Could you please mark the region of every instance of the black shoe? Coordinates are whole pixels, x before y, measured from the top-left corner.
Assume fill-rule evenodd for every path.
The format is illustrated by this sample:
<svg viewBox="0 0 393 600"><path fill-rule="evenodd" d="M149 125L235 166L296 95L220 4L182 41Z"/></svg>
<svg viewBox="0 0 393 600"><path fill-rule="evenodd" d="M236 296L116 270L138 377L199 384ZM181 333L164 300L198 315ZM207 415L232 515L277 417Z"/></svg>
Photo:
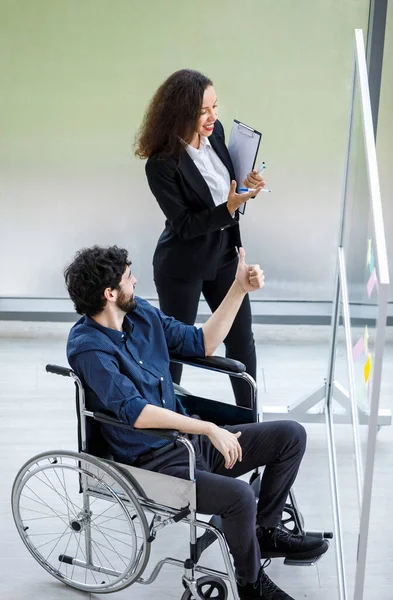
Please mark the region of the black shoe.
<svg viewBox="0 0 393 600"><path fill-rule="evenodd" d="M238 592L241 600L294 600L294 599L278 587L267 575L264 570L265 565L260 569L257 581L254 583L243 585L238 584Z"/></svg>
<svg viewBox="0 0 393 600"><path fill-rule="evenodd" d="M279 526L275 528L265 528L257 526L257 535L260 547L262 558L268 558L283 557L295 560L303 560L316 558L325 553L328 549L329 545L326 540L308 535L296 535Z"/></svg>

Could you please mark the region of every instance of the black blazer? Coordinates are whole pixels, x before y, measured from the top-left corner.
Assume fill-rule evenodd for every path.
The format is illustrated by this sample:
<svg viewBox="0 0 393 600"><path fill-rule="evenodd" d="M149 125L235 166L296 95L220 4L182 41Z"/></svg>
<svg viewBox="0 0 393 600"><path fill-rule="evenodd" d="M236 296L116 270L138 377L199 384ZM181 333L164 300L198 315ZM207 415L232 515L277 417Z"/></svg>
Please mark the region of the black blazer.
<svg viewBox="0 0 393 600"><path fill-rule="evenodd" d="M154 267L166 276L187 281L193 281L197 279L213 280L216 276L220 245L224 229L230 228L229 235L229 243L233 248L241 246L240 232L238 222L239 216L237 212L234 219L228 211L226 203L215 206L209 187L188 153L184 150L179 161L172 157L163 159L153 154L147 161L145 168L148 182L151 190L166 217L165 228L158 241L153 260ZM225 144L224 131L220 122L216 120L214 130L209 139L213 148L228 170L231 180L235 178L232 162Z"/></svg>

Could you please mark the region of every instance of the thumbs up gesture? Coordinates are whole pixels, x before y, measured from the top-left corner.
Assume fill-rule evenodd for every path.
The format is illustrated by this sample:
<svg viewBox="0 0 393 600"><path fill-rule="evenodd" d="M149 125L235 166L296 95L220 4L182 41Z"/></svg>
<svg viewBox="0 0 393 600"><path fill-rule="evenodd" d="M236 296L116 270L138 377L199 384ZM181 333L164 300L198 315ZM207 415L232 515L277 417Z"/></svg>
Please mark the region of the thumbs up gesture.
<svg viewBox="0 0 393 600"><path fill-rule="evenodd" d="M236 281L244 293L251 292L264 287L264 281L265 279L264 274L259 265L247 265L245 261L245 250L241 246L239 249L239 260L235 278Z"/></svg>

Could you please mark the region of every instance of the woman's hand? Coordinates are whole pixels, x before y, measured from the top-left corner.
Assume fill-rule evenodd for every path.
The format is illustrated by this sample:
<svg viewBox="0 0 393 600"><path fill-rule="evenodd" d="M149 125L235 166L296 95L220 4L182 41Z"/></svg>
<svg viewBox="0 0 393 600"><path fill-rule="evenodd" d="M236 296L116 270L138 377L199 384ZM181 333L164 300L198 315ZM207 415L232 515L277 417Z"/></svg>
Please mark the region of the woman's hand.
<svg viewBox="0 0 393 600"><path fill-rule="evenodd" d="M258 171L254 169L253 171L248 174L246 178L243 182L244 186L250 188L255 188L259 186L265 187L266 183L263 177Z"/></svg>
<svg viewBox="0 0 393 600"><path fill-rule="evenodd" d="M252 191L240 194L236 193L236 181L232 181L230 191L228 196L227 207L231 215L238 209L240 205L248 201L252 197L256 197L265 184L265 183L262 177L263 183L256 186L252 186Z"/></svg>
<svg viewBox="0 0 393 600"><path fill-rule="evenodd" d="M242 449L238 441L241 434L241 432L234 434L225 429L212 424L211 428L207 435L213 445L222 455L225 461L225 469L231 469L237 461L242 461Z"/></svg>

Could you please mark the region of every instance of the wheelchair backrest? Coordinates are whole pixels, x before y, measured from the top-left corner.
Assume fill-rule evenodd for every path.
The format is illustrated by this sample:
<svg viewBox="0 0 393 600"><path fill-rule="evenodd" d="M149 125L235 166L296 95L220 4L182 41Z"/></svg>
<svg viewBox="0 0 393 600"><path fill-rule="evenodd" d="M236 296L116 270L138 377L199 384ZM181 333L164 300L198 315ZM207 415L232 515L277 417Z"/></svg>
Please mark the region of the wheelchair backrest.
<svg viewBox="0 0 393 600"><path fill-rule="evenodd" d="M102 434L100 424L92 418L85 418L86 430L86 447L84 451L92 455L102 458L110 458L111 454L107 443ZM78 442L78 451L82 453L82 432L80 410L80 404L79 389L77 384L75 381L76 399L77 426ZM90 409L87 405L86 409Z"/></svg>

